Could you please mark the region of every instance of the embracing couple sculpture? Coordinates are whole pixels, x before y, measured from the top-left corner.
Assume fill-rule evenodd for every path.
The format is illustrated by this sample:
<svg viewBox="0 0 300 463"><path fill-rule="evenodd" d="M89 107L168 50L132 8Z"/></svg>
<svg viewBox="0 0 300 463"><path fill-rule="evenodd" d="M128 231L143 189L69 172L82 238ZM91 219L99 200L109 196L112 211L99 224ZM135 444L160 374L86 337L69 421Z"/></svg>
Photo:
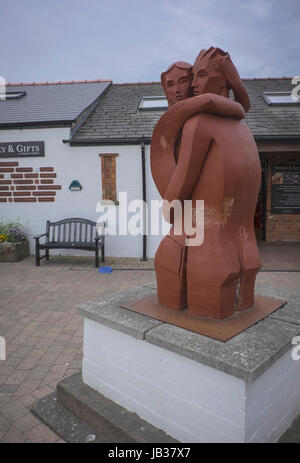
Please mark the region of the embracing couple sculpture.
<svg viewBox="0 0 300 463"><path fill-rule="evenodd" d="M159 120L154 130L151 145L151 169L156 186L163 199L170 202L177 199L183 204L185 200L191 200L195 216L197 200L204 200L204 242L198 246L188 246L188 235L175 233L174 224L176 217L170 216L172 227L169 234L162 240L156 254L155 261L159 303L173 310L187 309L190 314L219 319L231 316L235 310L242 311L253 306L255 279L261 264L255 236L253 222L260 185L261 173L258 151L252 135L243 119L250 106L249 98L237 71L228 54L217 48L212 48L200 52L193 66L184 62L173 63L161 76L162 84L170 107ZM233 90L235 101L229 98L229 89Z"/></svg>

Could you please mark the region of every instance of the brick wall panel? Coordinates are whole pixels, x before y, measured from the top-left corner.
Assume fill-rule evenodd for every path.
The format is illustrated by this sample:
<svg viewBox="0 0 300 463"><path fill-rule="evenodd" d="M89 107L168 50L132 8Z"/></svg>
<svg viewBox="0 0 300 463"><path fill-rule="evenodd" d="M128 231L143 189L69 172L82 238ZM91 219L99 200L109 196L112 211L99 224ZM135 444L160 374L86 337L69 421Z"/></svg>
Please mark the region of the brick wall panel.
<svg viewBox="0 0 300 463"><path fill-rule="evenodd" d="M40 202L54 202L55 200L55 198L53 197L39 197L38 200Z"/></svg>
<svg viewBox="0 0 300 463"><path fill-rule="evenodd" d="M36 186L32 185L33 186L16 186L16 190L36 190Z"/></svg>
<svg viewBox="0 0 300 463"><path fill-rule="evenodd" d="M119 155L117 154L103 153L98 155L101 157L101 164L102 186L102 199L106 200L117 201L116 186L116 162L115 158Z"/></svg>
<svg viewBox="0 0 300 463"><path fill-rule="evenodd" d="M33 172L33 168L29 167L24 167L20 168L16 168L16 172Z"/></svg>
<svg viewBox="0 0 300 463"><path fill-rule="evenodd" d="M31 173L29 174L25 174L24 177L27 178L37 178L40 176L36 173Z"/></svg>
<svg viewBox="0 0 300 463"><path fill-rule="evenodd" d="M21 198L15 197L14 200L14 202L36 202L36 198L32 197L27 198L23 197L25 198Z"/></svg>
<svg viewBox="0 0 300 463"><path fill-rule="evenodd" d="M24 191L22 192L13 192L13 196L31 196L31 192Z"/></svg>
<svg viewBox="0 0 300 463"><path fill-rule="evenodd" d="M62 188L61 185L40 185L36 188L38 188L38 190L53 190L51 189L60 190Z"/></svg>
<svg viewBox="0 0 300 463"><path fill-rule="evenodd" d="M8 161L4 162L0 162L0 167L15 167L19 165L19 163L17 162L11 161Z"/></svg>
<svg viewBox="0 0 300 463"><path fill-rule="evenodd" d="M44 185L45 184L53 184L54 182L54 180L48 179L42 179L41 178L40 183Z"/></svg>
<svg viewBox="0 0 300 463"><path fill-rule="evenodd" d="M54 191L38 191L36 192L32 192L33 196L55 196L56 194L56 192Z"/></svg>
<svg viewBox="0 0 300 463"><path fill-rule="evenodd" d="M9 173L14 172L14 168L4 167L6 168L0 168L0 172L2 173L6 172L4 173Z"/></svg>
<svg viewBox="0 0 300 463"><path fill-rule="evenodd" d="M41 173L40 176L40 178L56 178L57 176L57 174L55 173Z"/></svg>
<svg viewBox="0 0 300 463"><path fill-rule="evenodd" d="M33 184L33 180L29 180L27 179L25 180L14 180L13 183L16 184Z"/></svg>

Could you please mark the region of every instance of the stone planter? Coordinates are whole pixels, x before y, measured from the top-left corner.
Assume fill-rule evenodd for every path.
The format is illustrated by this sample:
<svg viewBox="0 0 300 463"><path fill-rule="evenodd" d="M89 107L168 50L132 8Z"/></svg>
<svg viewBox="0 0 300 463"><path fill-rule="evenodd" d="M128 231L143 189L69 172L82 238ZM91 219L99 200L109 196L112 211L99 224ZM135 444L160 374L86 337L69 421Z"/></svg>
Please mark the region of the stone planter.
<svg viewBox="0 0 300 463"><path fill-rule="evenodd" d="M30 255L29 244L27 240L16 243L0 243L0 262L17 262L21 260Z"/></svg>

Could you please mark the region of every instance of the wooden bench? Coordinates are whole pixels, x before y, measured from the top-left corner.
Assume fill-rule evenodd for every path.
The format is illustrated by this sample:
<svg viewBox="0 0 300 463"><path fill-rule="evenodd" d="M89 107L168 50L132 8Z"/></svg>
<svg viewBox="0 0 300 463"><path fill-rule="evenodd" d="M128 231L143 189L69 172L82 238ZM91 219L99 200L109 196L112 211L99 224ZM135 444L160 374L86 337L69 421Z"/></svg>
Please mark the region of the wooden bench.
<svg viewBox="0 0 300 463"><path fill-rule="evenodd" d="M104 244L105 240L103 223L98 224L92 221L80 218L69 218L54 222L46 221L46 233L35 237L36 243L36 266L40 266L40 260L44 258L49 261L49 250L54 249L77 249L95 251L95 265L97 269L99 266L99 250L101 247L101 257L103 262L105 258L104 251ZM40 238L45 236L46 238L44 243L40 243ZM40 250L45 250L45 254L41 257Z"/></svg>

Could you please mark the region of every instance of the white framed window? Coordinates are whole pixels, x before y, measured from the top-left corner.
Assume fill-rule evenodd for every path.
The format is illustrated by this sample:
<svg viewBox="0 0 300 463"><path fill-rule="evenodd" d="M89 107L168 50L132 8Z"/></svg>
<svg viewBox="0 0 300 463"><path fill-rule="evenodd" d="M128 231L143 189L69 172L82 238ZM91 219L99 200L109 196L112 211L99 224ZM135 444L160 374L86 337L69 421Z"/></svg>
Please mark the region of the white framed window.
<svg viewBox="0 0 300 463"><path fill-rule="evenodd" d="M168 105L166 97L162 96L147 96L143 97L142 97L139 108L141 110L150 110L163 109L167 109Z"/></svg>
<svg viewBox="0 0 300 463"><path fill-rule="evenodd" d="M291 92L264 92L263 95L264 99L266 100L269 105L282 105L299 104L300 100L297 100L293 99Z"/></svg>

